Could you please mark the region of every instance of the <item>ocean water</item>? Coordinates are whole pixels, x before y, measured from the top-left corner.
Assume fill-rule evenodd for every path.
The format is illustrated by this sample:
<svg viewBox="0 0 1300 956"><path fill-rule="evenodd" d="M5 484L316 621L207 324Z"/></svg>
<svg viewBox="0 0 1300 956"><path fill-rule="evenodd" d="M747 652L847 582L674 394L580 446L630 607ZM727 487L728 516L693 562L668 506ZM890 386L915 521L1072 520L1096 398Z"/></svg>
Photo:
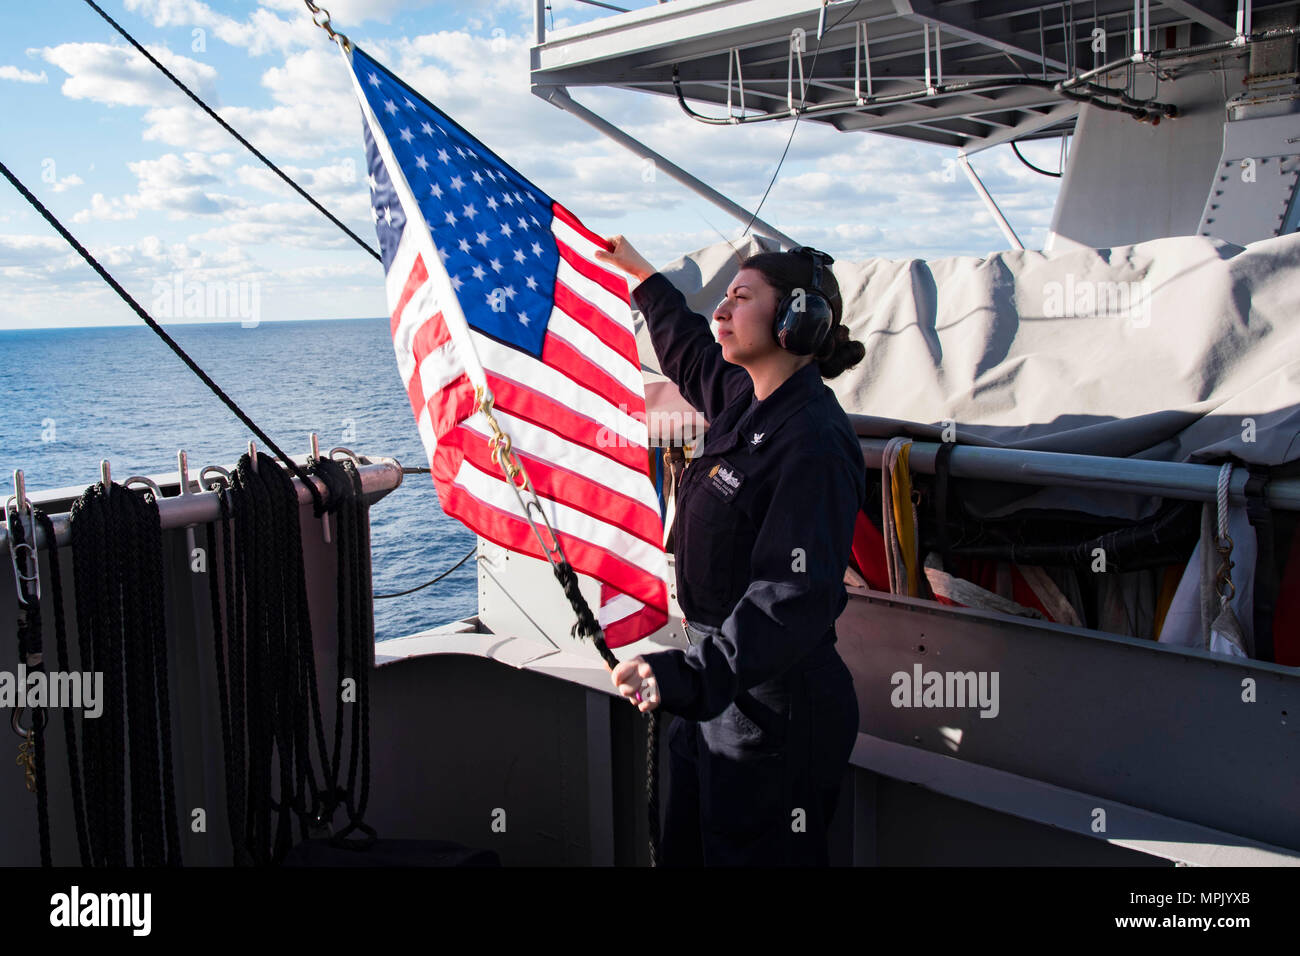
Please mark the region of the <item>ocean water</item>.
<svg viewBox="0 0 1300 956"><path fill-rule="evenodd" d="M186 449L192 478L207 464L233 465L254 436L149 328L141 327L0 331L0 483L5 497L12 493L13 470L23 469L28 491L93 484L99 477L99 460L109 458L116 482L134 474L174 473L177 449ZM393 457L408 467L427 464L394 357L387 318L337 321L264 322L247 329L236 323L167 326L167 331L256 424L290 455L308 454L310 432L317 431L323 452L341 444L361 454ZM425 583L473 549L475 536L459 522L443 514L429 475L406 475L401 486L370 508L374 593L397 592ZM412 595L375 601L376 639L382 641L469 616L477 612L476 563L472 558L443 580Z"/></svg>

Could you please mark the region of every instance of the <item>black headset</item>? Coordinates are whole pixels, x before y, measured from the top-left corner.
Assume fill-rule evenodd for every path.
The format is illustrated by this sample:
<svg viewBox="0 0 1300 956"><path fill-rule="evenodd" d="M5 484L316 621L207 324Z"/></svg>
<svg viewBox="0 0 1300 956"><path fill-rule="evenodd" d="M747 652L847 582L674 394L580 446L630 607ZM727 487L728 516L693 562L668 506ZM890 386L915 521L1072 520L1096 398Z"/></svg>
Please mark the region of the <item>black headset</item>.
<svg viewBox="0 0 1300 956"><path fill-rule="evenodd" d="M821 285L823 265L828 266L835 260L828 254L803 245L789 251L809 256L813 263L812 288L803 290L797 288L783 298L778 305L773 327L774 338L782 348L798 355L812 355L823 344L833 325L833 312L829 299L823 291Z"/></svg>

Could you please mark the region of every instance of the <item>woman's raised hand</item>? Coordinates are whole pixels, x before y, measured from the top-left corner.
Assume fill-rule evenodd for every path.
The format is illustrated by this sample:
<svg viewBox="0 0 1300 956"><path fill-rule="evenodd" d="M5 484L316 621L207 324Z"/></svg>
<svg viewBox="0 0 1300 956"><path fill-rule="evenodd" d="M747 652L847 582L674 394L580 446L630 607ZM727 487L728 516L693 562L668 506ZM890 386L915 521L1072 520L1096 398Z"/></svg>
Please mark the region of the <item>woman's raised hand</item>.
<svg viewBox="0 0 1300 956"><path fill-rule="evenodd" d="M607 240L612 246L612 252L597 247L595 251L596 258L619 268L628 273L639 281L643 281L657 271L654 266L641 256L624 236L616 235Z"/></svg>

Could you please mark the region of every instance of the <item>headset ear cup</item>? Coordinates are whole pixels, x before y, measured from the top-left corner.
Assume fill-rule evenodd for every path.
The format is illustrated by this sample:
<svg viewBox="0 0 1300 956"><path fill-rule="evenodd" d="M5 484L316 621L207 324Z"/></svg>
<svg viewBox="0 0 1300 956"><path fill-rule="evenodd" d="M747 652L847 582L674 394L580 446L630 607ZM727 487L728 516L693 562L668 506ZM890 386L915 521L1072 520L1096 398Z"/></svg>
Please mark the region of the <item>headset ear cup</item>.
<svg viewBox="0 0 1300 956"><path fill-rule="evenodd" d="M821 288L824 265L834 261L830 256L807 247L798 247L792 252L808 255L812 262L812 279L810 288L796 290L782 297L776 311L773 327L773 335L780 347L797 355L813 355L824 342L834 322L834 313L830 302ZM802 309L794 310L796 292L802 296Z"/></svg>
<svg viewBox="0 0 1300 956"><path fill-rule="evenodd" d="M785 308L780 311L774 328L776 338L781 347L797 355L812 355L823 343L833 322L833 313L829 302L823 294L809 290L805 295L803 309L796 311L789 307L792 296L781 302Z"/></svg>
<svg viewBox="0 0 1300 956"><path fill-rule="evenodd" d="M805 316L807 322L805 338L802 344L805 350L799 354L814 355L824 343L833 322L833 312L829 302L822 293L810 294L810 305Z"/></svg>
<svg viewBox="0 0 1300 956"><path fill-rule="evenodd" d="M789 337L791 327L794 323L794 316L792 311L793 295L786 295L779 302L776 311L772 329L774 339L780 347L786 348L786 342Z"/></svg>

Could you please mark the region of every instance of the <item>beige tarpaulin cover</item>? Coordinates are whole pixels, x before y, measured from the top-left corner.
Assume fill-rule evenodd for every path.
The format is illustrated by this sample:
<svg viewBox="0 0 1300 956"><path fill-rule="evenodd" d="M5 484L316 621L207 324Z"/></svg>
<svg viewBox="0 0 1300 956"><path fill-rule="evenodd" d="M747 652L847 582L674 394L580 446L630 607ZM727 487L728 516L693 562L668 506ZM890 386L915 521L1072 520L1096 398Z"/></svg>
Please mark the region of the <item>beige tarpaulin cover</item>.
<svg viewBox="0 0 1300 956"><path fill-rule="evenodd" d="M954 422L959 442L1025 449L1177 461L1218 461L1230 455L1244 462L1272 465L1300 459L1300 234L1239 246L1203 237L1173 237L1107 250L1073 248L1050 253L1009 251L980 258L838 261L832 267L844 299L844 322L868 351L863 362L829 383L846 411L869 418L857 420L859 434L883 437L901 434L937 441L944 422ZM751 236L734 248L722 241L660 268L685 295L691 307L710 318L745 255L777 248L770 240ZM1133 518L1150 513L1156 501L1078 489L1045 489L1028 497L1023 487L977 508L988 514L1029 506L1067 508ZM639 352L645 367L649 411L688 411L675 387L663 377L643 318L637 312Z"/></svg>

